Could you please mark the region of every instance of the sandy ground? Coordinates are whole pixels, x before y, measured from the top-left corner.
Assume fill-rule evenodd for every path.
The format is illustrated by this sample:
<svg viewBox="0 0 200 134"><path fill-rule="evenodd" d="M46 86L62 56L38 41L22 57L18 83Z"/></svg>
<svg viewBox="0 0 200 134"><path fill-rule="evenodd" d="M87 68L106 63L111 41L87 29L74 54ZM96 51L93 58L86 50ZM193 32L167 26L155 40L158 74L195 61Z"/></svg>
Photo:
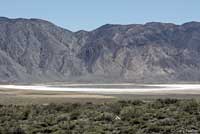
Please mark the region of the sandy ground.
<svg viewBox="0 0 200 134"><path fill-rule="evenodd" d="M51 99L56 98L89 98L87 99L93 98L102 99L115 98L112 96L107 96L99 95L95 95L81 94L71 94L67 95L18 95L18 97L22 97L35 98L53 98Z"/></svg>
<svg viewBox="0 0 200 134"><path fill-rule="evenodd" d="M33 90L7 89L0 89L0 104L8 105L12 105L12 104L16 105L20 105L39 104L47 104L54 103L58 104L63 103L85 103L89 102L96 103L102 103L107 102L114 101L118 98L112 95L91 94L85 93L72 92L60 91L47 91Z"/></svg>

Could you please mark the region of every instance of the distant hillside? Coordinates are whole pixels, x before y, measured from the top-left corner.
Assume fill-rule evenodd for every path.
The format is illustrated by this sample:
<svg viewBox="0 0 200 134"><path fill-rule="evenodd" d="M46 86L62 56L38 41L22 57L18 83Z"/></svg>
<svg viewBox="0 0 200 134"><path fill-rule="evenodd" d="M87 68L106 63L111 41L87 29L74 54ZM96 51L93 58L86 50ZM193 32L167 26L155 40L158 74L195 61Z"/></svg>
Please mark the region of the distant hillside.
<svg viewBox="0 0 200 134"><path fill-rule="evenodd" d="M190 22L182 25L178 25L167 23L161 23L153 22L142 25L138 24L126 25L112 25L108 24L89 32L85 31L73 32L59 27L47 21L36 19L10 19L2 17L0 19L0 82L40 82L44 81L48 82L55 81L74 81L97 82L118 82L116 81L149 83L156 82L160 83L167 82L177 82L184 81L189 82L196 81L200 81L200 22Z"/></svg>

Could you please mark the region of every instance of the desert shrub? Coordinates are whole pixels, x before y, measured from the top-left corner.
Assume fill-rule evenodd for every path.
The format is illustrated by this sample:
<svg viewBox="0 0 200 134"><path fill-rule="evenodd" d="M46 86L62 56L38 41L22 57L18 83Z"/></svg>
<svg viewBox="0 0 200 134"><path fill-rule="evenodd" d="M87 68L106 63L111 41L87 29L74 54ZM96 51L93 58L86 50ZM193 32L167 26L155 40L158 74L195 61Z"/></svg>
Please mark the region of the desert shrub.
<svg viewBox="0 0 200 134"><path fill-rule="evenodd" d="M129 121L129 122L132 126L135 125L140 125L145 123L146 122L142 119L144 118L134 118Z"/></svg>
<svg viewBox="0 0 200 134"><path fill-rule="evenodd" d="M77 111L73 111L70 115L70 120L74 120L78 119L78 118L80 115L80 111L76 110Z"/></svg>
<svg viewBox="0 0 200 134"><path fill-rule="evenodd" d="M152 134L150 133L168 134L180 132L184 129L184 132L193 131L198 133L200 126L200 103L196 100L188 100L158 99L160 100L144 101L144 102L139 100L133 101L122 101L109 103L99 104L94 104L90 103L84 104L59 104L37 105L23 105L19 106L13 105L2 105L0 108L0 134L11 134L15 133L38 134L44 133L61 134L77 134L81 133L86 134L95 134L93 133L104 134L110 133L117 134Z"/></svg>
<svg viewBox="0 0 200 134"><path fill-rule="evenodd" d="M138 131L137 128L136 128L132 126L128 126L120 130L119 134L140 134L136 131ZM141 134L142 134L142 133L141 132Z"/></svg>
<svg viewBox="0 0 200 134"><path fill-rule="evenodd" d="M112 113L104 112L105 113L100 113L95 117L95 121L105 121L110 122L114 120L115 118L115 117Z"/></svg>
<svg viewBox="0 0 200 134"><path fill-rule="evenodd" d="M135 101L131 101L132 106L133 105L137 105L136 106L144 104L145 103L141 100L133 100Z"/></svg>
<svg viewBox="0 0 200 134"><path fill-rule="evenodd" d="M57 118L56 116L56 122L68 121L70 117L69 116L71 115L67 114L61 114L60 116L59 114Z"/></svg>
<svg viewBox="0 0 200 134"><path fill-rule="evenodd" d="M148 106L149 108L158 109L162 108L166 105L159 99L153 102L148 104Z"/></svg>
<svg viewBox="0 0 200 134"><path fill-rule="evenodd" d="M108 104L109 110L108 111L113 113L117 115L119 115L122 108L121 104L119 103L110 103L112 104Z"/></svg>
<svg viewBox="0 0 200 134"><path fill-rule="evenodd" d="M80 108L81 106L81 104L79 103L73 103L71 106L72 109Z"/></svg>
<svg viewBox="0 0 200 134"><path fill-rule="evenodd" d="M178 99L168 98L166 99L158 99L161 103L169 105L170 104L174 104L178 102Z"/></svg>
<svg viewBox="0 0 200 134"><path fill-rule="evenodd" d="M134 107L129 106L124 108L123 108L120 113L120 115L123 120L130 120L132 118L138 117L142 115L143 113L142 109L141 109Z"/></svg>
<svg viewBox="0 0 200 134"><path fill-rule="evenodd" d="M192 100L188 100L183 102L182 100L179 105L181 109L182 110L191 114L194 113L198 113L199 107L199 105L197 101L193 99Z"/></svg>
<svg viewBox="0 0 200 134"><path fill-rule="evenodd" d="M175 125L177 121L173 118L168 117L168 118L163 119L158 122L160 124L158 125L164 126L168 126Z"/></svg>
<svg viewBox="0 0 200 134"><path fill-rule="evenodd" d="M8 133L15 134L25 134L25 132L21 127L15 126L16 127L9 128L9 129Z"/></svg>
<svg viewBox="0 0 200 134"><path fill-rule="evenodd" d="M128 106L128 101L124 100L119 100L118 103L123 107Z"/></svg>
<svg viewBox="0 0 200 134"><path fill-rule="evenodd" d="M162 127L159 126L155 124L151 124L146 128L145 132L148 133L159 133L163 131Z"/></svg>
<svg viewBox="0 0 200 134"><path fill-rule="evenodd" d="M163 111L156 111L155 116L157 119L163 119L168 117L168 116L165 111L161 110Z"/></svg>

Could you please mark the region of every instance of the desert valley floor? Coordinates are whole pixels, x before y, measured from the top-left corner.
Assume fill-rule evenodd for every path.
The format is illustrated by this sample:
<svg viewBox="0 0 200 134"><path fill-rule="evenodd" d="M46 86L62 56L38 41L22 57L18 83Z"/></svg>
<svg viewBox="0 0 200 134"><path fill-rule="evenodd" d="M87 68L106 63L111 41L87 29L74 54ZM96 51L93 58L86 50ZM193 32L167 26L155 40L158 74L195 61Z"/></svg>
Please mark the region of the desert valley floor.
<svg viewBox="0 0 200 134"><path fill-rule="evenodd" d="M55 83L48 84L18 85L0 85L0 104L40 104L57 103L80 102L84 103L85 102L92 102L97 103L106 102L123 99L131 100L136 99L141 99L148 100L160 98L176 98L183 99L200 98L200 84L154 84L150 85L125 83L115 84L87 84Z"/></svg>

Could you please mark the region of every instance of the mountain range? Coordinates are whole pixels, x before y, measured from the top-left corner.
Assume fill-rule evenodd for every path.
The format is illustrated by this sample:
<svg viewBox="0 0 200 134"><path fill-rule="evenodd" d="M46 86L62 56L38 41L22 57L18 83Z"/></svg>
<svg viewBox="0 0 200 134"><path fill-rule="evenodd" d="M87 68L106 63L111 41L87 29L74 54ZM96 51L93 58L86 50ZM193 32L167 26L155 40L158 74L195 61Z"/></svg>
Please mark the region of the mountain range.
<svg viewBox="0 0 200 134"><path fill-rule="evenodd" d="M30 82L53 82L57 81L64 82L129 82L144 83L193 82L200 81L200 22L190 22L180 25L169 23L152 22L144 24L119 25L107 24L100 27L92 31L86 31L82 30L77 32L73 32L69 30L60 27L50 22L39 19L26 19L22 18L12 19L0 17L0 83L12 83L21 82L25 83Z"/></svg>

